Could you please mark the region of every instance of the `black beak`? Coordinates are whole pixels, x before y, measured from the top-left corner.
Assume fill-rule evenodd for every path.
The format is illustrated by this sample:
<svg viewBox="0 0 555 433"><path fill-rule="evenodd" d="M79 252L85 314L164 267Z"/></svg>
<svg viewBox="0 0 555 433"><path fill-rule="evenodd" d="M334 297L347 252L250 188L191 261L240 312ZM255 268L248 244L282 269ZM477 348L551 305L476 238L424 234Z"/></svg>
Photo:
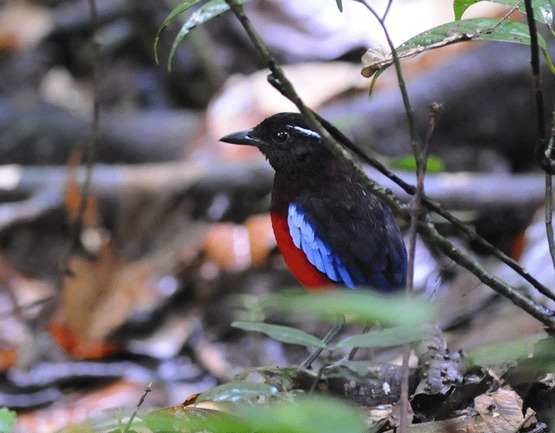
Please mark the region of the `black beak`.
<svg viewBox="0 0 555 433"><path fill-rule="evenodd" d="M255 146L259 146L259 140L252 136L253 128L248 130L242 131L230 134L225 136L220 139L220 141L232 144L248 145Z"/></svg>

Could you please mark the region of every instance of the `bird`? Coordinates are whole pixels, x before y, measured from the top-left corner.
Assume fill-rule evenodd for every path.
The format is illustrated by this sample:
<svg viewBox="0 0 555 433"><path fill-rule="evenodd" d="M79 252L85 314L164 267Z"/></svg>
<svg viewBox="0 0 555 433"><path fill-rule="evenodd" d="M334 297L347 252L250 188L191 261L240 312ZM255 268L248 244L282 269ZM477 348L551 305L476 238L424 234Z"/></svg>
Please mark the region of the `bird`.
<svg viewBox="0 0 555 433"><path fill-rule="evenodd" d="M224 136L221 141L234 144L255 146L264 154L275 173L271 197L270 217L277 245L289 270L300 284L310 291L319 291L342 287L353 289L365 288L382 293L390 293L403 289L406 283L407 263L406 248L399 228L388 206L366 186L363 176L348 159L336 157L324 144L320 134L308 126L300 113L278 113L266 119L253 128Z"/></svg>

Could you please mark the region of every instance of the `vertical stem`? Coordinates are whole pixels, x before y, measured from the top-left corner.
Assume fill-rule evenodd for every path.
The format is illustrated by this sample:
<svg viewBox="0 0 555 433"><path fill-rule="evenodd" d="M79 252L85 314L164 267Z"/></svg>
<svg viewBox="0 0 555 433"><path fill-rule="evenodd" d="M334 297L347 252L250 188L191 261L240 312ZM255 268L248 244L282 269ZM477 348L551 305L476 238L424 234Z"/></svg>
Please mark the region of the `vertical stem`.
<svg viewBox="0 0 555 433"><path fill-rule="evenodd" d="M552 222L552 214L553 210L552 201L552 175L549 173L545 173L545 196L544 203L545 219L546 233L548 242L549 250L554 268L555 268L555 244L553 227Z"/></svg>
<svg viewBox="0 0 555 433"><path fill-rule="evenodd" d="M542 154L544 152L545 142L545 118L543 97L540 66L540 56L537 29L532 2L532 0L524 0L528 26L530 35L530 53L531 55L530 60L532 72L533 89L535 96L537 121L538 139L538 146L540 146Z"/></svg>
<svg viewBox="0 0 555 433"><path fill-rule="evenodd" d="M149 383L146 387L140 399L125 428L123 432L124 433L128 433L130 430L132 426L133 422L137 415L139 410L143 404L147 397L152 391L152 383Z"/></svg>
<svg viewBox="0 0 555 433"><path fill-rule="evenodd" d="M80 198L77 216L72 226L71 231L68 250L66 256L63 270L65 274L71 276L72 272L69 266L69 261L75 250L80 245L80 237L83 226L83 222L90 196L90 191L96 154L96 149L99 137L100 119L99 84L100 56L101 58L100 46L95 39L98 29L98 14L96 0L88 0L91 24L91 40L93 52L93 66L92 75L93 101L92 118L90 127L91 133L91 137L85 149L85 162L86 168Z"/></svg>
<svg viewBox="0 0 555 433"><path fill-rule="evenodd" d="M545 176L545 190L544 205L546 234L548 242L549 250L553 265L555 270L555 239L552 221L553 205L552 176L550 172L546 171ZM555 144L555 107L552 116L551 136L545 151L545 158L547 159L551 158Z"/></svg>
<svg viewBox="0 0 555 433"><path fill-rule="evenodd" d="M549 169L552 156L553 127L550 141L547 144L546 135L545 117L540 64L540 56L537 29L532 2L532 0L524 0L528 26L530 35L530 59L532 74L532 81L535 98L537 122L537 131L538 137L535 152L536 158L541 167L546 171L545 178L545 193L544 204L546 233L552 262L555 270L555 244L552 221L552 179L551 170Z"/></svg>
<svg viewBox="0 0 555 433"><path fill-rule="evenodd" d="M379 23L385 36L392 55L392 58L398 82L398 86L400 91L405 110L407 123L410 137L410 143L416 162L416 171L420 170L420 157L419 159L420 149L419 140L414 117L414 112L411 104L403 74L399 56L384 21L392 4L392 0L388 3L386 12L382 18L372 6L365 0L356 0L365 6L376 19Z"/></svg>

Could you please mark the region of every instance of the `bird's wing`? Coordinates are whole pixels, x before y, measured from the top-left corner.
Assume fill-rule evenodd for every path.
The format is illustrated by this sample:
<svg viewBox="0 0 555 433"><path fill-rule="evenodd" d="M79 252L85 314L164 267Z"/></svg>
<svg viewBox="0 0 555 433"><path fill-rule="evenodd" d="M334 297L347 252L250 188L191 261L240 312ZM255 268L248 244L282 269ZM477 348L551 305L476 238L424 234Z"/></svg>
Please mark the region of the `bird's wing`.
<svg viewBox="0 0 555 433"><path fill-rule="evenodd" d="M362 275L358 269L352 267L348 268L339 255L335 253L316 231L312 221L306 215L302 208L295 203L291 203L288 208L288 215L287 220L290 235L295 246L303 251L308 261L322 273L326 275L331 281L353 288L361 284L361 279Z"/></svg>
<svg viewBox="0 0 555 433"><path fill-rule="evenodd" d="M373 195L356 188L352 191L344 192L340 200L334 200L335 194L327 194L319 197L312 194L298 197L296 201L289 206L288 219L291 235L297 247L303 250L310 262L333 281L344 284L348 287L367 286L383 291L390 291L405 286L407 262L405 246L398 228L389 209Z"/></svg>

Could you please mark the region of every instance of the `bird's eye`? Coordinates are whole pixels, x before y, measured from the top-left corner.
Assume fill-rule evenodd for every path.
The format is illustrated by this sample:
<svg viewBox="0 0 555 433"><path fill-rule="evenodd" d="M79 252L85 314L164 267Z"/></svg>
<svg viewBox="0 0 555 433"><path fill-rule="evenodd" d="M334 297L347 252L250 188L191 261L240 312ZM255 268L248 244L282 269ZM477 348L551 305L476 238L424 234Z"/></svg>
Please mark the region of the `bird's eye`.
<svg viewBox="0 0 555 433"><path fill-rule="evenodd" d="M287 142L289 140L290 136L290 135L288 132L284 131L278 131L274 136L274 141L279 144L283 144Z"/></svg>

